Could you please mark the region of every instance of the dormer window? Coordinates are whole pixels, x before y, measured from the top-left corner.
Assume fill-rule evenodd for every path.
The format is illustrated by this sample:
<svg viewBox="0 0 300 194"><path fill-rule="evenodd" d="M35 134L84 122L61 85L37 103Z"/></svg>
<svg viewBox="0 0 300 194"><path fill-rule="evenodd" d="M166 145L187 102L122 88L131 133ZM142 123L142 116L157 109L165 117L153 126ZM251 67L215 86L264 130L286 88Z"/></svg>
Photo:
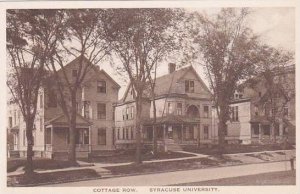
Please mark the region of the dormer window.
<svg viewBox="0 0 300 194"><path fill-rule="evenodd" d="M106 82L104 81L97 81L97 92L100 93L106 93Z"/></svg>
<svg viewBox="0 0 300 194"><path fill-rule="evenodd" d="M186 80L185 83L185 92L190 93L194 93L194 81L192 80Z"/></svg>
<svg viewBox="0 0 300 194"><path fill-rule="evenodd" d="M72 71L72 77L77 77L77 70L75 69L73 70Z"/></svg>

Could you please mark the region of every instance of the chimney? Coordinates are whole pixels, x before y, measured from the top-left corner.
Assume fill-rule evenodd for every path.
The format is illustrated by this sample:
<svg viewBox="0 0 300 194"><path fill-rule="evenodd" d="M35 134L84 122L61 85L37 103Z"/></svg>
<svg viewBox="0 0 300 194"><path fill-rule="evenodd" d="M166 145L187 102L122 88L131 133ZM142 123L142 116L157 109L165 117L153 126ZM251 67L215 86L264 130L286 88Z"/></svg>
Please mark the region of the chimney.
<svg viewBox="0 0 300 194"><path fill-rule="evenodd" d="M174 72L176 68L176 64L174 63L169 63L168 66L169 70L169 74L173 73Z"/></svg>

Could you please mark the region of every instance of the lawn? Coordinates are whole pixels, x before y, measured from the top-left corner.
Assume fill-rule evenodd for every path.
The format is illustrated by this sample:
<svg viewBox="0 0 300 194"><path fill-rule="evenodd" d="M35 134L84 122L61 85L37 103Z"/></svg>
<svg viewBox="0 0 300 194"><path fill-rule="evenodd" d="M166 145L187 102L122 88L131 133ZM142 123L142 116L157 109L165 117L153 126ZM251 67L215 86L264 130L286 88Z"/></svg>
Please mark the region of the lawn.
<svg viewBox="0 0 300 194"><path fill-rule="evenodd" d="M265 145L245 145L234 144L230 145L225 145L224 148L223 154L228 154L243 153L254 152L269 151L280 150L291 149L295 149L290 145L289 145L285 147L282 145L277 144ZM199 148L196 146L192 146L191 145L183 147L183 150L186 151L196 153L211 155L218 155L219 151L217 146L209 147L211 148L203 147Z"/></svg>
<svg viewBox="0 0 300 194"><path fill-rule="evenodd" d="M296 171L280 171L282 172L277 172L265 173L254 175L244 176L229 178L219 179L206 181L187 183L175 185L178 186L246 186L267 185L295 185L296 183Z"/></svg>
<svg viewBox="0 0 300 194"><path fill-rule="evenodd" d="M58 169L70 167L71 165L68 161L56 160L44 158L34 158L33 161L33 165L34 169L48 170L51 169ZM20 167L25 166L26 162L26 159L24 158L9 158L7 161L7 172L12 172L16 170L16 169Z"/></svg>
<svg viewBox="0 0 300 194"><path fill-rule="evenodd" d="M100 178L100 176L94 170L90 169L83 169L79 170L65 171L46 173L36 173L32 176L28 176L24 175L25 174L9 177L8 176L7 185L10 186L31 186L41 184L51 184L55 183L68 182L82 180Z"/></svg>
<svg viewBox="0 0 300 194"><path fill-rule="evenodd" d="M83 159L79 159L79 160L87 162L96 163L119 163L134 162L135 160L135 150L128 150L126 151L125 151L108 156L94 156L87 159L81 158ZM142 155L142 160L144 161L148 160L165 159L179 158L186 157L191 157L196 155L191 154L176 152L168 152L164 153L160 152L156 158L149 152L143 152Z"/></svg>
<svg viewBox="0 0 300 194"><path fill-rule="evenodd" d="M231 160L228 158L217 158L213 159L205 158L199 158L195 159L188 159L177 161L160 162L150 163L135 164L135 163L127 165L106 167L104 168L110 170L113 175L125 175L140 174L144 174L160 172L176 171L183 170L198 169L210 167L214 166L223 165L227 163L228 165L239 164L241 163L238 161Z"/></svg>

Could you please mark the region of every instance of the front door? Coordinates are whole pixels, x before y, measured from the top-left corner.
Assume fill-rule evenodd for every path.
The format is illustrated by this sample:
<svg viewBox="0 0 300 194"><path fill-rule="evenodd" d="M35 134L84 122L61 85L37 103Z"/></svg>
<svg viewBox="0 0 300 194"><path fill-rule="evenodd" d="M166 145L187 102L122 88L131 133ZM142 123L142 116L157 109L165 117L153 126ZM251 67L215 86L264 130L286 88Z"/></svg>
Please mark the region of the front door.
<svg viewBox="0 0 300 194"><path fill-rule="evenodd" d="M167 135L168 139L173 139L173 130L172 126L168 126L167 131Z"/></svg>

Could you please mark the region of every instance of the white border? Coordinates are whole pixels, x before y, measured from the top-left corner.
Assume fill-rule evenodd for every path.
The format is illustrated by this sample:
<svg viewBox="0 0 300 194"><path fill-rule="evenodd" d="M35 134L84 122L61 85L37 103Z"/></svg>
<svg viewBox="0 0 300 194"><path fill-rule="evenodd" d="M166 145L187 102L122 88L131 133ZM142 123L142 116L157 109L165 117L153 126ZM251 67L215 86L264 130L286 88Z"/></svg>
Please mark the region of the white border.
<svg viewBox="0 0 300 194"><path fill-rule="evenodd" d="M59 8L133 8L142 7L140 8L170 7L186 7L188 8L205 7L296 7L296 88L296 126L300 126L300 120L298 119L299 101L299 97L298 93L299 89L299 79L298 77L300 69L298 68L299 60L299 48L300 44L299 35L299 20L300 16L299 9L299 3L295 0L215 0L204 0L200 1L74 1L48 1L12 2L0 2L0 57L1 61L0 78L0 88L2 92L0 99L0 119L1 123L0 136L1 147L0 145L1 165L0 172L1 174L0 193L14 193L18 194L23 193L38 193L49 194L66 192L79 193L95 193L92 189L98 187L79 187L73 188L69 187L61 188L54 187L10 188L6 187L6 122L6 87L5 83L6 79L6 75L5 34L5 28L6 24L5 17L5 10L8 9L22 8L26 9L31 8L48 8L52 9ZM254 194L293 194L300 193L299 187L300 181L298 177L297 179L297 186L274 186L234 186L218 187L219 191L210 193L215 193ZM138 189L138 193L150 193L148 187L135 187ZM297 143L297 158L299 155L299 146ZM299 133L297 133L297 139L299 139ZM296 176L299 177L299 169ZM299 165L299 161L297 161L297 168ZM210 192L199 192L202 193L208 193Z"/></svg>

